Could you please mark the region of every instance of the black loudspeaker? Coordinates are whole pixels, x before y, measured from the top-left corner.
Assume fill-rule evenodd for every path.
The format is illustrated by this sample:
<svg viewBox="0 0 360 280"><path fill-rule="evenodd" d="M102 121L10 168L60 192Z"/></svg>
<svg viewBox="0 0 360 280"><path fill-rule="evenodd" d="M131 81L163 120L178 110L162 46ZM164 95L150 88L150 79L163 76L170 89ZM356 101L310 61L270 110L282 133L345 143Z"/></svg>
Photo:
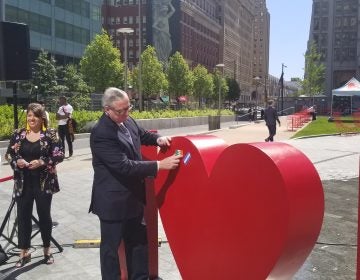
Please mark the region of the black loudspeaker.
<svg viewBox="0 0 360 280"><path fill-rule="evenodd" d="M28 25L18 23L8 22L0 22L0 81L13 81L26 80L30 79L30 41L29 30Z"/></svg>

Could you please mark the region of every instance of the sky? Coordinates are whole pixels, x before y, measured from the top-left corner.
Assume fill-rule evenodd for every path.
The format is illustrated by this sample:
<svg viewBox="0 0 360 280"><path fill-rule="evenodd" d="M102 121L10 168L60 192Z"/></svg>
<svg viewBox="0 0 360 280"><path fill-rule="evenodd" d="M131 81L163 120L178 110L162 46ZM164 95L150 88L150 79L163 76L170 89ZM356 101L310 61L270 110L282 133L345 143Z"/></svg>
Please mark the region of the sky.
<svg viewBox="0 0 360 280"><path fill-rule="evenodd" d="M274 76L279 78L281 74L282 64L283 63L287 66L284 70L284 79L289 80L293 77L298 77L303 78L304 72L304 55L306 51L309 34L312 6L312 0L267 0L266 3L268 11L270 14L270 32L269 73Z"/></svg>

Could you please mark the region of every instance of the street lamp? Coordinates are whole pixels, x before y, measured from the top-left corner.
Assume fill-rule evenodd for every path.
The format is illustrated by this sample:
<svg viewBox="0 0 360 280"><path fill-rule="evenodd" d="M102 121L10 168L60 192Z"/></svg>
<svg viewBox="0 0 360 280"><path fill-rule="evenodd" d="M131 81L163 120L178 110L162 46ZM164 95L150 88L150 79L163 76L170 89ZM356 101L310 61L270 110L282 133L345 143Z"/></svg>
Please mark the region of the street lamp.
<svg viewBox="0 0 360 280"><path fill-rule="evenodd" d="M219 76L219 81L218 98L219 98L218 103L218 114L220 117L221 113L221 84L223 77L223 69L225 65L223 63L219 64L218 64L214 67L221 69L222 71L221 79Z"/></svg>
<svg viewBox="0 0 360 280"><path fill-rule="evenodd" d="M128 66L127 59L128 61L127 48L127 36L128 34L132 34L134 31L134 29L132 28L120 28L116 30L118 31L116 32L122 33L124 36L124 63L125 67L124 80L124 91L127 92L127 70Z"/></svg>
<svg viewBox="0 0 360 280"><path fill-rule="evenodd" d="M284 66L285 68L287 67L283 62L282 64L282 69L280 81L281 83L281 115L283 115L283 113L284 107L283 109L284 101Z"/></svg>

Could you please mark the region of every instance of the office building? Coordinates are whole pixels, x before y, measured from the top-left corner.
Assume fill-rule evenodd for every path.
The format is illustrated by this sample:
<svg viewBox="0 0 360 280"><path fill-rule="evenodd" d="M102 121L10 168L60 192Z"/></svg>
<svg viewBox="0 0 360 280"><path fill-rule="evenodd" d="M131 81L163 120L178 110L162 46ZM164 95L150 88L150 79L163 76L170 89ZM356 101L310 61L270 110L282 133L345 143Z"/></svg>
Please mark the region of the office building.
<svg viewBox="0 0 360 280"><path fill-rule="evenodd" d="M269 94L269 79L270 81L269 72L269 52L270 20L270 15L267 9L265 0L255 0L255 9L254 32L254 42L253 65L253 76L254 82L259 84L257 94L258 102L261 106L265 105L265 99L267 99ZM259 77L258 81L255 80Z"/></svg>
<svg viewBox="0 0 360 280"><path fill-rule="evenodd" d="M1 8L0 10L4 11L4 21L24 23L29 26L30 36L30 55L32 64L36 60L41 50L44 50L54 57L58 65L63 65L71 63L78 63L83 55L85 49L95 35L101 32L101 8L102 0L25 0L2 0L0 2ZM11 102L12 92L12 85L3 83L0 86L0 96L3 103L5 99ZM18 97L22 97L21 90Z"/></svg>
<svg viewBox="0 0 360 280"><path fill-rule="evenodd" d="M309 42L308 47L313 42L317 44L318 49L322 55L322 61L326 67L325 80L325 93L330 101L332 89L340 87L353 77L359 78L360 54L359 31L359 1L355 0L313 0L310 31L309 38Z"/></svg>
<svg viewBox="0 0 360 280"><path fill-rule="evenodd" d="M213 72L217 64L224 64L223 71L225 76L235 79L239 84L241 91L240 101L245 104L251 101L250 93L254 86L253 77L259 74L264 77L268 74L269 46L269 15L266 8L265 0L258 0L254 2L250 0L233 0L229 1L219 0L174 0L170 1L142 0L106 0L102 8L103 26L112 37L116 46L124 53L124 35L116 31L120 28L130 28L135 31L127 36L128 65L130 69L137 65L139 57L139 45L141 40L141 51L149 44L154 46L157 51L158 58L166 64L169 57L177 51L180 52L191 68L199 64L204 65L209 71ZM254 48L255 36L258 41L255 53ZM254 65L254 59L257 66L255 72ZM255 33L255 25L257 21L257 28ZM139 10L141 22L139 24Z"/></svg>
<svg viewBox="0 0 360 280"><path fill-rule="evenodd" d="M7 0L5 3L5 21L25 23L29 25L30 33L30 42L31 56L32 60L36 59L40 50L43 49L52 54L59 64L64 64L72 62L78 62L82 56L85 48L96 34L101 31L101 6L102 0L79 0L75 1L69 0Z"/></svg>

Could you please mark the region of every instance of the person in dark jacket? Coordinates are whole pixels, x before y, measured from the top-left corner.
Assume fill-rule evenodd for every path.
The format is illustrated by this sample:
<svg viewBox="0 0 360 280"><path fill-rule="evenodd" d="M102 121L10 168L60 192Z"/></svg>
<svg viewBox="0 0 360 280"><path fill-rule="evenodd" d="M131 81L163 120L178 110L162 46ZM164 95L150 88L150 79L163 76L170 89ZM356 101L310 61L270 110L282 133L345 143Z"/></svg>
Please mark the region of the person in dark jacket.
<svg viewBox="0 0 360 280"><path fill-rule="evenodd" d="M162 137L158 134L147 131L138 126L135 120L128 115L132 107L125 92L117 88L107 88L104 93L102 101L104 113L92 130L90 137L90 143L94 176L91 201L89 212L95 213L99 217L101 234L100 259L102 279L107 280L120 280L121 273L119 267L118 249L122 240L124 241L128 275L128 279L137 280L144 280L149 278L146 226L144 219L145 191L144 178L150 176L156 176L159 170L169 170L178 167L181 155L173 155L160 161L143 161L140 149L142 145L169 146L171 141L170 137Z"/></svg>
<svg viewBox="0 0 360 280"><path fill-rule="evenodd" d="M276 133L276 123L277 121L280 127L281 124L276 110L273 106L273 102L274 101L270 100L268 102L268 107L265 109L264 114L264 119L267 126L268 127L269 135L265 140L267 142L272 142L274 141L274 137Z"/></svg>

